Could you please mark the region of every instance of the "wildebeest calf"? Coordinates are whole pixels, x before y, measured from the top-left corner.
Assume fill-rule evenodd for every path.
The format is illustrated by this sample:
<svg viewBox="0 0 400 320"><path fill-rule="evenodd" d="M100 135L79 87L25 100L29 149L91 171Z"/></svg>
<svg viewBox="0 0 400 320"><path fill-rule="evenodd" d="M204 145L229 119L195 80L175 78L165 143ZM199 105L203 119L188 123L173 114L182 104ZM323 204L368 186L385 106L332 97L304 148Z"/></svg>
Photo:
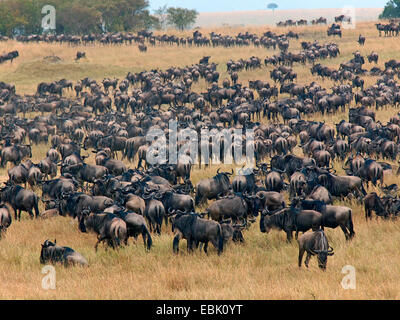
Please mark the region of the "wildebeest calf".
<svg viewBox="0 0 400 320"><path fill-rule="evenodd" d="M52 263L61 263L65 266L75 265L88 266L88 262L87 262L86 258L79 253L68 247L62 246L57 246L55 241L54 243L48 240L47 240L40 246L42 246L40 258L40 263L45 264L49 262Z"/></svg>

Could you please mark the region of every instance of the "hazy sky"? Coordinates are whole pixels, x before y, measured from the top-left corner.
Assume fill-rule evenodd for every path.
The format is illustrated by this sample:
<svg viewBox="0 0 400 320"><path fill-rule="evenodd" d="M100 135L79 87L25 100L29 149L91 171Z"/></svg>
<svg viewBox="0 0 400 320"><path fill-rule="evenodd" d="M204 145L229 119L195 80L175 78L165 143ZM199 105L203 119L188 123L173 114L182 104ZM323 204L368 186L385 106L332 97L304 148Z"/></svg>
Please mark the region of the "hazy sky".
<svg viewBox="0 0 400 320"><path fill-rule="evenodd" d="M265 10L268 3L273 2L278 4L278 9L308 9L331 8L341 8L345 6L353 6L359 8L383 8L388 0L317 0L305 0L301 1L291 0L222 0L149 0L151 10L157 9L159 7L165 5L175 7L183 7L191 9L195 9L200 12L236 11L250 10Z"/></svg>

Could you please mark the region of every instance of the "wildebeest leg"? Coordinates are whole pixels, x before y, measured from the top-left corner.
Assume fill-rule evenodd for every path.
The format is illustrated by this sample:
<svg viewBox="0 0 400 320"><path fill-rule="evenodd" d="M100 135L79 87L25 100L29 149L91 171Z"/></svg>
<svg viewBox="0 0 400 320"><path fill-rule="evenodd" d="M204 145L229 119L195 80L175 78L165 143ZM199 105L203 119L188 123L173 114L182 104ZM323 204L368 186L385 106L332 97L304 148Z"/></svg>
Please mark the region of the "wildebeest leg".
<svg viewBox="0 0 400 320"><path fill-rule="evenodd" d="M193 246L194 240L193 240L189 237L187 240L187 248L188 252L192 252L193 250Z"/></svg>
<svg viewBox="0 0 400 320"><path fill-rule="evenodd" d="M106 238L106 236L104 235L99 235L97 241L95 245L95 252L97 252L97 250L99 243L105 240Z"/></svg>
<svg viewBox="0 0 400 320"><path fill-rule="evenodd" d="M15 220L18 220L18 212L16 208L14 206L13 208L15 216Z"/></svg>
<svg viewBox="0 0 400 320"><path fill-rule="evenodd" d="M34 214L33 214L32 210L29 210L28 212L30 216L31 220L32 219L34 218Z"/></svg>
<svg viewBox="0 0 400 320"><path fill-rule="evenodd" d="M179 233L174 237L173 242L173 251L174 253L178 253L179 251L179 243L181 236L181 234Z"/></svg>
<svg viewBox="0 0 400 320"><path fill-rule="evenodd" d="M340 227L342 230L345 236L346 240L349 240L350 234L349 236L349 231L347 229L344 225L340 225Z"/></svg>
<svg viewBox="0 0 400 320"><path fill-rule="evenodd" d="M204 251L207 255L208 251L207 253L208 245L208 241L206 241L204 245Z"/></svg>
<svg viewBox="0 0 400 320"><path fill-rule="evenodd" d="M308 269L308 267L309 261L311 257L311 255L308 251L307 254L305 261L305 264Z"/></svg>
<svg viewBox="0 0 400 320"><path fill-rule="evenodd" d="M287 235L287 242L291 242L292 240L293 234L292 236L292 231L286 231Z"/></svg>
<svg viewBox="0 0 400 320"><path fill-rule="evenodd" d="M301 267L303 256L305 251L304 249L300 249L299 252L298 262L298 266Z"/></svg>

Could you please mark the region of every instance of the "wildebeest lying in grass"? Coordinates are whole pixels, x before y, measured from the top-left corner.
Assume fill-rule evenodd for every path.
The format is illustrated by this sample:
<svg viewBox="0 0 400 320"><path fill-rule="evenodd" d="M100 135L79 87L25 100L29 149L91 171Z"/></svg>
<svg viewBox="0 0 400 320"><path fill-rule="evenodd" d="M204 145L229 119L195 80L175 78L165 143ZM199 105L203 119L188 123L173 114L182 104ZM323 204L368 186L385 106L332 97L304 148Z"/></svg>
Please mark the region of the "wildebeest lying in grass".
<svg viewBox="0 0 400 320"><path fill-rule="evenodd" d="M334 254L333 249L329 244L327 239L323 230L319 230L303 234L298 240L299 248L299 253L298 264L300 268L301 266L304 252L307 252L307 256L305 260L305 264L307 268L310 259L312 255L317 255L318 261L318 266L325 271L327 262L327 257Z"/></svg>
<svg viewBox="0 0 400 320"><path fill-rule="evenodd" d="M78 51L76 55L76 56L75 60L77 61L82 58L86 58L86 54L87 53Z"/></svg>
<svg viewBox="0 0 400 320"><path fill-rule="evenodd" d="M40 264L53 263L61 263L65 266L76 265L84 266L88 266L88 262L87 262L86 258L79 253L68 247L62 246L57 246L55 239L54 243L48 240L47 240L40 246L42 246L40 258Z"/></svg>

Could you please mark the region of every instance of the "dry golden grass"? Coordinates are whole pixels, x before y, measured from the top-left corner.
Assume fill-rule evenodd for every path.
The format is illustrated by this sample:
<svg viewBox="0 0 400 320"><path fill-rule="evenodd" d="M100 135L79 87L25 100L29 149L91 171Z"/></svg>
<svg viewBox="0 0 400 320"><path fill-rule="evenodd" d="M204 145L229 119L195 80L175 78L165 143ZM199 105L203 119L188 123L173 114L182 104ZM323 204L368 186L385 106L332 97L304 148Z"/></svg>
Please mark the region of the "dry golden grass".
<svg viewBox="0 0 400 320"><path fill-rule="evenodd" d="M259 231L259 220L245 232L246 243L242 245L230 244L220 257L212 247L207 256L203 252L187 253L185 240L181 242L181 250L178 256L172 253L172 232L164 226L162 236L154 236L154 247L149 253L145 252L141 238L138 243L115 251L100 246L98 252L93 251L96 239L93 234L83 234L78 230L77 223L69 218L58 217L53 219L32 221L24 213L22 222L13 222L6 235L0 242L0 298L5 299L358 299L398 299L400 295L398 240L400 243L400 224L396 222L373 221L366 223L362 207L354 202L339 203L353 208L353 218L356 236L352 242L347 243L340 228L326 231L330 243L335 249L335 255L329 258L327 272L318 270L316 259L312 258L309 269L297 267L297 243L287 244L284 232L273 231L267 235ZM274 51L251 47L229 49L221 48L177 48L167 46L148 49L147 54L140 53L136 46L100 46L74 47L44 44L22 44L11 41L6 43L0 43L1 51L19 50L21 56L11 64L0 65L0 80L15 84L18 93L34 94L38 82L67 78L75 81L87 76L100 80L107 76L121 79L130 71L134 72L156 68L166 68L174 65L183 66L195 63L204 55L211 55L211 61L218 63L221 79L227 77L225 64L228 59L248 58L253 55L263 58L268 55L272 55ZM340 63L351 58L353 52L358 49L364 55L374 50L380 54L380 67L390 58L400 59L400 46L398 38L379 38L373 23L363 23L355 30L345 30L343 39L326 38L326 27L310 27L296 28L302 35L299 41L291 40L290 51L300 50L300 41L316 39L322 42L334 41L340 44L341 57L321 62L330 66L338 67ZM41 284L43 276L39 261L40 245L46 239L55 239L59 245L69 246L82 253L90 263L90 268L64 268L56 265L57 290L43 290ZM342 269L345 265L352 265L356 268L357 290L345 290L341 287ZM246 85L249 79L269 80L270 67L257 70L239 73L239 80ZM271 29L280 33L288 30L266 27L251 27L247 28L217 28L216 32L234 34L247 31L261 33ZM307 66L295 66L301 83L316 81L329 88L333 83L312 77ZM192 176L194 183L205 177L214 176L217 166L204 169L195 169ZM308 119L323 120L332 124L347 118L347 113L324 116L316 115ZM393 106L377 113L378 120L385 122L398 111ZM49 146L41 145L33 149L33 160L38 161L44 157ZM63 60L58 63L47 63L42 58L54 54ZM73 60L77 50L86 52L88 58L77 62ZM365 46L360 48L356 42L360 33L367 37ZM384 179L388 184L398 182L397 176L389 175ZM7 169L0 169L1 181L7 180ZM194 89L205 90L206 86L202 80ZM340 163L334 163L338 173L343 173ZM366 78L366 86L371 85L376 79ZM234 166L222 166L229 171ZM203 29L204 34L213 30ZM300 148L296 148L296 153L301 154Z"/></svg>

